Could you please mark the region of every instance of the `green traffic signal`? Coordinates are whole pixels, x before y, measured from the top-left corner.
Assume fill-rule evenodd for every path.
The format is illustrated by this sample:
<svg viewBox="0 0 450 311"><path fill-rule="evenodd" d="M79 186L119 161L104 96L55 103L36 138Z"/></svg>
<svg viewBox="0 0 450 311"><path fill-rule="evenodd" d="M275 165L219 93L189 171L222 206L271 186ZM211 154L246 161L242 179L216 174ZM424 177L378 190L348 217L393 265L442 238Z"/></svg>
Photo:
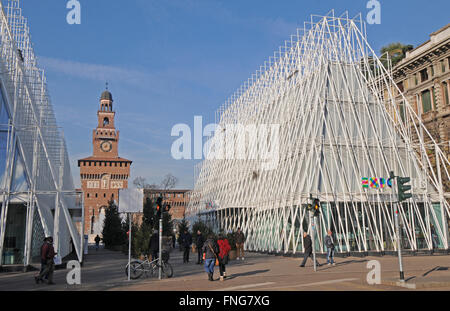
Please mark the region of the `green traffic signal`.
<svg viewBox="0 0 450 311"><path fill-rule="evenodd" d="M411 185L406 185L407 182L408 184L411 180L411 178L409 177L397 177L397 183L398 197L398 201L401 202L408 199L412 197L412 194L406 192L411 190Z"/></svg>

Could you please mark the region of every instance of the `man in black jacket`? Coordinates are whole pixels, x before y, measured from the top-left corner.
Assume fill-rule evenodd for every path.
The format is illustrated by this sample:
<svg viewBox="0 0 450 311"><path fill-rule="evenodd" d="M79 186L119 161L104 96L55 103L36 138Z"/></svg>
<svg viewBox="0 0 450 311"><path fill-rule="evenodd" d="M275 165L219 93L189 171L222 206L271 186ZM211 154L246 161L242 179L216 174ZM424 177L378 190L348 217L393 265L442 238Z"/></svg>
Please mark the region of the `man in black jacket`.
<svg viewBox="0 0 450 311"><path fill-rule="evenodd" d="M306 233L308 232L304 232L303 235L303 241L305 250L304 257L302 264L301 263L300 267L304 267L309 256L313 261L312 246L312 242L311 237ZM316 265L319 266L321 265L319 263L316 259Z"/></svg>
<svg viewBox="0 0 450 311"><path fill-rule="evenodd" d="M185 230L183 234L181 236L181 244L183 248L184 252L183 257L183 263L188 263L189 261L189 257L190 249L192 242L192 237L190 233L186 230Z"/></svg>
<svg viewBox="0 0 450 311"><path fill-rule="evenodd" d="M159 234L158 230L154 230L154 232L150 239L149 244L149 251L150 251L152 256L152 260L154 260L158 258L159 252Z"/></svg>
<svg viewBox="0 0 450 311"><path fill-rule="evenodd" d="M197 234L196 246L198 254L198 259L197 264L201 264L203 263L202 252L203 247L204 243L204 238L200 230L199 231L198 229Z"/></svg>

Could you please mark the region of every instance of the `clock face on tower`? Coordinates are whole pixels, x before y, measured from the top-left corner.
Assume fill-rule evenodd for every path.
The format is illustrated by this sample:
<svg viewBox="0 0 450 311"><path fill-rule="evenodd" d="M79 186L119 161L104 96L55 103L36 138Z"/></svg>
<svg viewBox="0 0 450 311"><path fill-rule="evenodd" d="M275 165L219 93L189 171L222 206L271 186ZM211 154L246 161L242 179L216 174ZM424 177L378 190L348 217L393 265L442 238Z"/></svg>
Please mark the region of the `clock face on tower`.
<svg viewBox="0 0 450 311"><path fill-rule="evenodd" d="M111 151L112 147L112 146L111 142L107 141L103 141L100 146L101 150L105 152L107 152Z"/></svg>

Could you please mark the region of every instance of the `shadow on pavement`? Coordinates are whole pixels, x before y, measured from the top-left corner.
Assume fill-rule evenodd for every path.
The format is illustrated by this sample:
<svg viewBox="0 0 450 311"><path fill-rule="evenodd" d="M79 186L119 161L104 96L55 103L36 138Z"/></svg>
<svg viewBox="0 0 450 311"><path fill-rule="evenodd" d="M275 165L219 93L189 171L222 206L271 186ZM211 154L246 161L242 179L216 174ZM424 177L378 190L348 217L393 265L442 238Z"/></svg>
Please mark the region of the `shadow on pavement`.
<svg viewBox="0 0 450 311"><path fill-rule="evenodd" d="M270 271L270 269L266 269L264 270L259 270L251 271L243 273L236 273L226 277L228 278L226 279L232 279L243 276L256 275L254 274L264 273Z"/></svg>
<svg viewBox="0 0 450 311"><path fill-rule="evenodd" d="M416 278L416 276L411 276L413 277L410 277L406 279L405 278L405 282L408 282Z"/></svg>
<svg viewBox="0 0 450 311"><path fill-rule="evenodd" d="M437 266L432 269L424 273L422 276L423 277L427 276L429 274L434 271L446 271L450 268L446 267Z"/></svg>
<svg viewBox="0 0 450 311"><path fill-rule="evenodd" d="M367 262L370 260L347 260L349 261L337 262L335 266L329 266L325 263L320 265L321 269L321 271L330 269L335 268L341 266L343 266L354 263L360 263Z"/></svg>

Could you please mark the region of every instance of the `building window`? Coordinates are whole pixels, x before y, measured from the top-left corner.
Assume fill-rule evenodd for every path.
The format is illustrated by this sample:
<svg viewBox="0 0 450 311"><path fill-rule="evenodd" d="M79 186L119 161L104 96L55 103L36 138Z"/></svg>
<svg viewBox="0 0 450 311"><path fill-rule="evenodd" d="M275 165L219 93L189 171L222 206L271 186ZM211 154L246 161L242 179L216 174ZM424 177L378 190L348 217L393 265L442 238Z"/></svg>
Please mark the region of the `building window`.
<svg viewBox="0 0 450 311"><path fill-rule="evenodd" d="M430 70L432 78L434 75L434 66L432 66L434 65L430 66Z"/></svg>
<svg viewBox="0 0 450 311"><path fill-rule="evenodd" d="M106 198L106 193L104 193L104 198Z"/></svg>
<svg viewBox="0 0 450 311"><path fill-rule="evenodd" d="M88 194L87 192L87 198L91 197L90 196L89 192Z"/></svg>
<svg viewBox="0 0 450 311"><path fill-rule="evenodd" d="M96 192L95 197L98 198L98 194Z"/></svg>
<svg viewBox="0 0 450 311"><path fill-rule="evenodd" d="M428 80L428 75L427 68L424 69L420 71L421 82L424 82Z"/></svg>
<svg viewBox="0 0 450 311"><path fill-rule="evenodd" d="M426 90L421 93L422 105L422 109L423 113L425 113L432 110L431 95L429 90Z"/></svg>
<svg viewBox="0 0 450 311"><path fill-rule="evenodd" d="M445 61L443 60L440 61L441 65L441 72L444 73L445 73L446 70L445 65Z"/></svg>
<svg viewBox="0 0 450 311"><path fill-rule="evenodd" d="M433 105L436 109L437 105L437 100L435 92L435 88L433 86L432 91L432 107Z"/></svg>
<svg viewBox="0 0 450 311"><path fill-rule="evenodd" d="M417 74L415 74L414 77L415 85L418 85L418 81Z"/></svg>
<svg viewBox="0 0 450 311"><path fill-rule="evenodd" d="M404 122L405 122L405 106L403 100L401 103L400 101L399 107L399 111L401 120Z"/></svg>
<svg viewBox="0 0 450 311"><path fill-rule="evenodd" d="M449 101L449 97L448 86L447 82L443 82L442 86L443 92L442 92L445 105L449 105L450 104Z"/></svg>
<svg viewBox="0 0 450 311"><path fill-rule="evenodd" d="M399 87L400 92L402 92L403 94L404 90L403 82L399 82L397 85L398 89Z"/></svg>

